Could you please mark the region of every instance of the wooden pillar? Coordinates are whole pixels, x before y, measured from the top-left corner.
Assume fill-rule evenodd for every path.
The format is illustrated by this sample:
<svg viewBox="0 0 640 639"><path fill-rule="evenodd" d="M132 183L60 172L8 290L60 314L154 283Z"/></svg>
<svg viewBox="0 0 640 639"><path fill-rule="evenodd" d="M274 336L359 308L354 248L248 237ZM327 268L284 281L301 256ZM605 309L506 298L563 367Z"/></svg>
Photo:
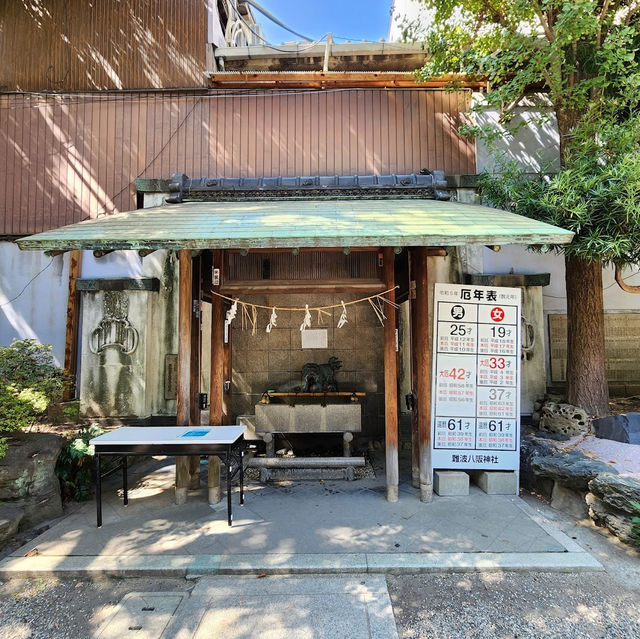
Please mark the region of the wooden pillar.
<svg viewBox="0 0 640 639"><path fill-rule="evenodd" d="M398 499L398 485L399 481L398 458L398 413L397 390L397 362L396 339L396 309L388 304L385 309L386 318L384 325L384 370L385 392L385 440L386 462L386 493L388 501L395 503ZM395 285L394 268L394 252L392 247L384 247L383 252L383 270L386 289L393 289ZM390 302L395 302L395 289L386 295Z"/></svg>
<svg viewBox="0 0 640 639"><path fill-rule="evenodd" d="M190 421L190 396L191 352L192 268L192 258L189 250L179 250L178 333L178 360L177 383L177 408L176 423L180 426L188 426ZM188 456L176 456L176 479L175 500L178 505L186 503L189 480Z"/></svg>
<svg viewBox="0 0 640 639"><path fill-rule="evenodd" d="M412 390L415 400L413 415L417 436L417 449L419 464L419 485L421 502L431 502L433 494L430 443L431 431L431 358L429 325L427 249L423 246L411 249L411 279L415 284L415 297L411 304L412 381Z"/></svg>
<svg viewBox="0 0 640 639"><path fill-rule="evenodd" d="M228 330L227 340L224 344L223 363L223 384L229 381L229 389L227 393L223 388L222 415L222 424L229 425L233 424L232 405L232 390L231 386L232 378L232 330L230 326ZM223 316L223 331L224 329L224 319L226 315L226 310Z"/></svg>
<svg viewBox="0 0 640 639"><path fill-rule="evenodd" d="M200 385L201 371L201 269L202 261L200 256L192 257L191 313L191 334L190 350L191 354L190 371L190 390L189 425L199 426L201 422L199 399L201 389ZM200 456L191 455L189 459L189 488L193 490L198 489L200 485Z"/></svg>
<svg viewBox="0 0 640 639"><path fill-rule="evenodd" d="M413 327L415 322L415 318L416 309L415 305L416 285L413 274L413 249L408 250L408 268L409 312L409 351L411 382L411 392L412 398L415 403L415 359L413 355ZM417 412L414 404L411 410L411 466L412 486L416 488L420 487L419 441Z"/></svg>
<svg viewBox="0 0 640 639"><path fill-rule="evenodd" d="M210 411L209 424L218 426L223 424L223 396L224 374L224 321L225 317L224 300L217 295L212 294L211 329L211 344L210 401ZM216 456L210 456L208 472L209 503L217 503L221 500L220 477L220 459ZM219 285L212 284L212 292L219 291L222 279L223 255L222 250L213 250L213 270L219 269Z"/></svg>
<svg viewBox="0 0 640 639"><path fill-rule="evenodd" d="M78 340L80 302L79 295L76 289L76 280L81 276L82 254L82 250L70 250L68 296L66 326L64 363L64 369L67 374L74 378L74 384L65 390L63 398L70 401L75 395L75 378L77 371Z"/></svg>

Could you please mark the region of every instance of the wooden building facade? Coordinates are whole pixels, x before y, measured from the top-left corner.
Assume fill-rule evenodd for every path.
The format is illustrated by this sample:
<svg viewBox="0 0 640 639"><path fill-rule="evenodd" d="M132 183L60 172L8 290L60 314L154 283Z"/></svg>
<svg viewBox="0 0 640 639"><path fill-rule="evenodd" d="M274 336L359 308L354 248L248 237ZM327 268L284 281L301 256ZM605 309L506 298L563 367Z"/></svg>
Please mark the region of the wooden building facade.
<svg viewBox="0 0 640 639"><path fill-rule="evenodd" d="M157 286L169 308L160 341L170 335L177 352L177 424L198 424L203 353L201 304L210 303L210 424L221 424L232 415L223 390L232 373L231 351L223 339L225 304L219 294L221 285L202 275L213 268L221 272L230 252L262 251L274 256L280 251L316 250L320 255L366 248L376 258L376 282L359 277L347 287L334 287L334 292L386 291L391 304L385 310L376 390L382 396L388 500L398 499L398 376L395 297L400 253L411 271L403 273L403 285L413 285L411 367L418 392L413 429L415 478L426 501L432 496L429 457L430 410L429 287L428 260L448 246L569 241L570 236L507 214L496 234L487 220L496 218L496 211L454 203L434 203L418 195L367 204L357 193L347 196L355 203L343 209L335 203L342 195L311 201L310 210L268 209L261 196L252 194L249 207L231 212L220 203L210 202L191 219L190 203L141 211L144 197L136 188L136 180L160 183L176 173L204 177L213 183L222 178L252 179L300 176L304 179L384 175L403 183L412 175L435 170L450 174L475 174L475 146L457 133L472 96L468 89L448 93L442 80L415 87L408 69L385 75L348 68L333 75L306 70L293 76L270 71L268 77L220 73L212 55L212 33L222 34L222 8L234 1L190 0L98 2L91 6L74 1L46 3L17 3L0 14L3 38L0 107L0 238L18 241L19 247L71 252L65 362L71 370L81 308L76 281L82 276L81 249L93 259L127 248L149 263L160 250L178 267L176 292L168 276ZM122 370L130 364L125 348L87 354L87 367L97 368L107 359ZM184 460L178 464L177 495L182 500L197 466ZM332 286L332 277L321 271L304 289L312 296ZM128 297L127 276L109 284ZM151 335L143 347L157 359ZM131 366L127 375L138 385L141 376ZM256 292L268 290L262 280L252 282ZM27 60L16 57L26 42Z"/></svg>
<svg viewBox="0 0 640 639"><path fill-rule="evenodd" d="M135 178L168 178L177 171L193 176L242 177L321 175L411 174L424 168L444 170L446 174L475 173L474 143L459 136L456 131L470 98L469 92L449 93L442 89L331 89L323 91L218 90L60 94L0 94L0 236L19 236L137 207Z"/></svg>

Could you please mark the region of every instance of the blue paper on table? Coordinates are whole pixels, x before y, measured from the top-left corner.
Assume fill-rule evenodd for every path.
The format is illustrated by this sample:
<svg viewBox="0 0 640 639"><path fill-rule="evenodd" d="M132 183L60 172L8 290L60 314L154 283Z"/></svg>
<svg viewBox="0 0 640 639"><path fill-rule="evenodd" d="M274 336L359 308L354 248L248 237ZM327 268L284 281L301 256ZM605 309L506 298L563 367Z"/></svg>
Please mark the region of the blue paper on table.
<svg viewBox="0 0 640 639"><path fill-rule="evenodd" d="M201 429L197 430L191 430L186 432L180 436L181 438L188 437L201 437L207 435L210 431L210 429Z"/></svg>

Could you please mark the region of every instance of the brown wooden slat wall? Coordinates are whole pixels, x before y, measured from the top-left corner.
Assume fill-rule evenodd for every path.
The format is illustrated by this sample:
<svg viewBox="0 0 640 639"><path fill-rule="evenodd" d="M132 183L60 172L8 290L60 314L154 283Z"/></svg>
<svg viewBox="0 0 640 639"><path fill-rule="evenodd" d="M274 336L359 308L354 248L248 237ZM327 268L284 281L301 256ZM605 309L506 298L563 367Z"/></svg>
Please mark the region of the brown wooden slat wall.
<svg viewBox="0 0 640 639"><path fill-rule="evenodd" d="M287 175L382 174L417 172L423 168L444 170L448 174L475 173L474 145L456 135L460 112L464 110L470 94L430 90L394 90L355 89L315 92L226 94L221 92L185 93L120 93L49 95L0 95L0 235L24 235L135 207L135 177L166 178L178 171L193 177L210 176L242 177Z"/></svg>
<svg viewBox="0 0 640 639"><path fill-rule="evenodd" d="M174 87L200 87L204 85L205 58L207 35L207 0L92 0L7 0L0 3L0 89L29 91L50 90L61 91Z"/></svg>

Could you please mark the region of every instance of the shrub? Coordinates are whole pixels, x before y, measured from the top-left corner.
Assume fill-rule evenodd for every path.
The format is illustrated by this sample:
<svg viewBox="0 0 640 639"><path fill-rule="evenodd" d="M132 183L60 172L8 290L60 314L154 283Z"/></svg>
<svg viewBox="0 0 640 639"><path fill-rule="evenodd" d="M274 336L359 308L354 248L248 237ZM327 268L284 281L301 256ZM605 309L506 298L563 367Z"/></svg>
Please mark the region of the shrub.
<svg viewBox="0 0 640 639"><path fill-rule="evenodd" d="M70 384L70 377L60 368L55 365L50 345L44 345L32 339L16 340L8 347L0 347L0 434L4 434L31 426L44 414L51 403L61 400L64 389ZM7 437L0 436L0 457L4 456L7 446Z"/></svg>
<svg viewBox="0 0 640 639"><path fill-rule="evenodd" d="M632 523L633 525L632 530L633 538L635 545L640 546L640 516L632 516ZM640 503L631 501L631 504L637 514L640 515Z"/></svg>
<svg viewBox="0 0 640 639"><path fill-rule="evenodd" d="M102 434L104 430L95 425L83 426L78 432L76 437L65 446L61 452L56 465L56 473L61 483L62 495L65 500L71 499L77 501L83 501L91 498L91 491L94 478L94 447L89 444L89 440Z"/></svg>

